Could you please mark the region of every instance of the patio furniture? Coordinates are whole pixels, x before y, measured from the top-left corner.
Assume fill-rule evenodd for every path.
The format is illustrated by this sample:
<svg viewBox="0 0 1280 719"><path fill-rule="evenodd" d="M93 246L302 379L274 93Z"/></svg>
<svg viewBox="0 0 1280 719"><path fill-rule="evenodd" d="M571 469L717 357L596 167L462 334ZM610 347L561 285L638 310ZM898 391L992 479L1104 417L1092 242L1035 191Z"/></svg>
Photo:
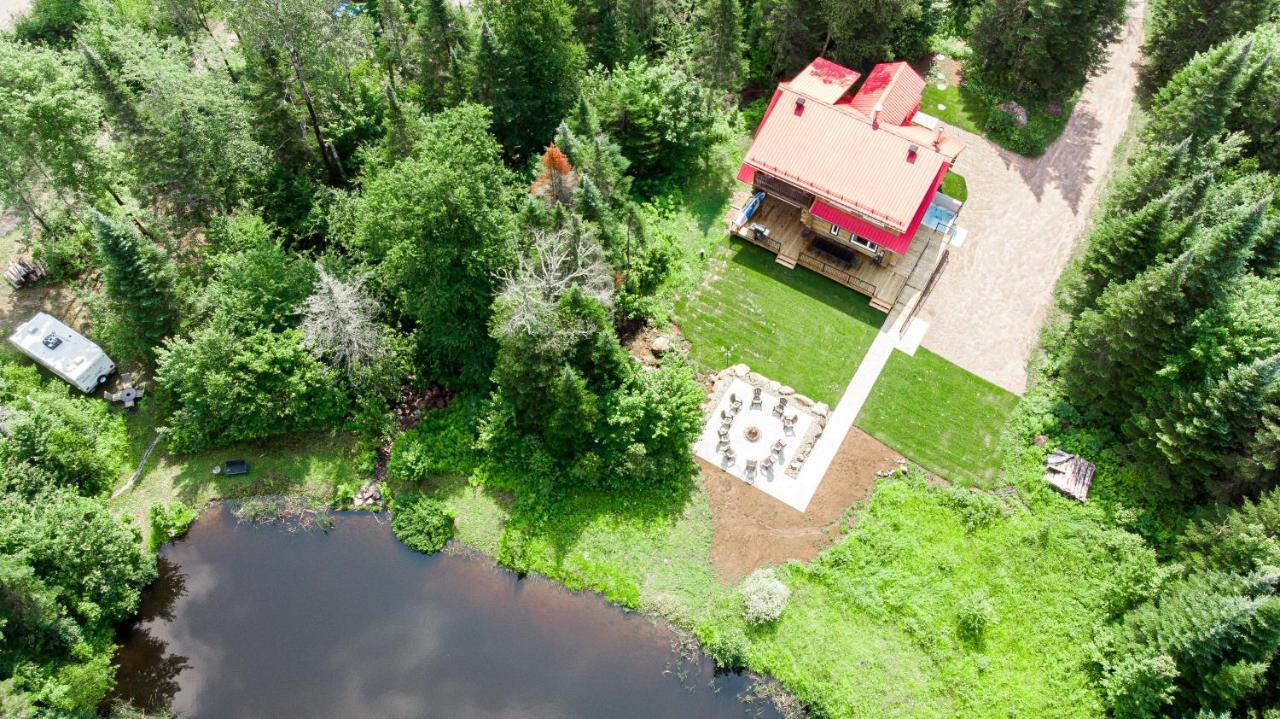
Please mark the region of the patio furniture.
<svg viewBox="0 0 1280 719"><path fill-rule="evenodd" d="M732 448L730 446L724 450L723 455L725 462L726 466L732 465L735 460L736 454Z"/></svg>
<svg viewBox="0 0 1280 719"><path fill-rule="evenodd" d="M761 467L767 474L772 475L772 469L774 465L774 460L773 456L769 456L761 460Z"/></svg>
<svg viewBox="0 0 1280 719"><path fill-rule="evenodd" d="M247 474L249 470L249 466L247 461L243 459L226 460L223 464L223 474L227 476L231 476Z"/></svg>
<svg viewBox="0 0 1280 719"><path fill-rule="evenodd" d="M751 403L751 409L762 408L762 392L761 388L754 388Z"/></svg>
<svg viewBox="0 0 1280 719"><path fill-rule="evenodd" d="M735 411L742 406L742 401L737 397L736 393L730 393L730 400L731 406Z"/></svg>
<svg viewBox="0 0 1280 719"><path fill-rule="evenodd" d="M774 453L778 454L782 454L786 446L786 442L780 439L773 444L772 449Z"/></svg>
<svg viewBox="0 0 1280 719"><path fill-rule="evenodd" d="M722 409L720 413L721 420L728 421L732 420L733 415L727 410Z"/></svg>
<svg viewBox="0 0 1280 719"><path fill-rule="evenodd" d="M745 470L746 476L754 476L757 470L757 460L747 460Z"/></svg>
<svg viewBox="0 0 1280 719"><path fill-rule="evenodd" d="M798 414L794 414L783 418L783 424L785 428L793 428L798 421Z"/></svg>
<svg viewBox="0 0 1280 719"><path fill-rule="evenodd" d="M730 431L730 425L726 423L727 424L722 424L718 431L718 435L721 440L726 440L728 435Z"/></svg>

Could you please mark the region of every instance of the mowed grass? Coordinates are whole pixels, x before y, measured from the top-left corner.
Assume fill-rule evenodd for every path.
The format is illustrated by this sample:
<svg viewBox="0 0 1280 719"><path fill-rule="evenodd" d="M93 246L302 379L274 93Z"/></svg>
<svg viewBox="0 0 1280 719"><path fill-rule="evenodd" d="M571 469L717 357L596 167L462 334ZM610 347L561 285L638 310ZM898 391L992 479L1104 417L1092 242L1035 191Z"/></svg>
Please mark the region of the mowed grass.
<svg viewBox="0 0 1280 719"><path fill-rule="evenodd" d="M913 356L894 351L856 420L858 426L923 467L949 480L987 485L997 477L999 464L998 440L1010 413L1018 402L1018 397L922 348Z"/></svg>
<svg viewBox="0 0 1280 719"><path fill-rule="evenodd" d="M802 268L788 269L777 264L773 253L734 238L721 246L706 270L701 287L677 303L677 321L690 345L690 356L703 370L712 371L741 363L816 400L836 404L884 320L884 314L870 307L868 298Z"/></svg>

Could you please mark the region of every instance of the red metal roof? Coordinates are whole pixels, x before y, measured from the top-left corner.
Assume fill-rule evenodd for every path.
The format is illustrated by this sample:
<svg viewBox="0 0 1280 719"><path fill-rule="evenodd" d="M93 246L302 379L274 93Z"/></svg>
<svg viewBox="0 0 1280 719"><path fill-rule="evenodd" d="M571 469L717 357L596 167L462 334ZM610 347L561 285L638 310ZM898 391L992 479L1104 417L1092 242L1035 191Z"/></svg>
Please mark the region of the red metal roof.
<svg viewBox="0 0 1280 719"><path fill-rule="evenodd" d="M905 62L881 63L875 66L858 92L849 102L850 106L870 118L877 104L883 107L878 122L899 126L906 125L919 107L925 83L924 79Z"/></svg>
<svg viewBox="0 0 1280 719"><path fill-rule="evenodd" d="M906 234L921 207L936 189L940 169L951 164L964 145L953 139L921 127L893 125L892 118L908 120L919 100L924 81L905 62L876 66L859 96L866 100L878 97L885 106L876 128L844 93L857 77L857 73L818 57L792 82L782 83L774 94L738 175L745 183L754 180L753 167L863 217L868 226L884 226L891 233Z"/></svg>
<svg viewBox="0 0 1280 719"><path fill-rule="evenodd" d="M935 179L930 190L921 203L906 230L900 234L894 233L870 223L854 215L848 213L821 200L815 200L809 210L812 214L862 238L900 255L906 254L936 191L949 167L945 162Z"/></svg>
<svg viewBox="0 0 1280 719"><path fill-rule="evenodd" d="M815 102L799 105L795 102L802 96L787 88L780 87L772 110L762 124L745 159L746 163L819 196L825 197L899 231L904 231L945 160L943 156L929 147L916 144L888 131L873 129L869 123L833 106Z"/></svg>
<svg viewBox="0 0 1280 719"><path fill-rule="evenodd" d="M814 60L788 84L792 89L827 104L834 104L856 83L861 75L857 72L820 57Z"/></svg>
<svg viewBox="0 0 1280 719"><path fill-rule="evenodd" d="M751 185L754 181L756 169L744 163L740 167L736 177L737 180Z"/></svg>

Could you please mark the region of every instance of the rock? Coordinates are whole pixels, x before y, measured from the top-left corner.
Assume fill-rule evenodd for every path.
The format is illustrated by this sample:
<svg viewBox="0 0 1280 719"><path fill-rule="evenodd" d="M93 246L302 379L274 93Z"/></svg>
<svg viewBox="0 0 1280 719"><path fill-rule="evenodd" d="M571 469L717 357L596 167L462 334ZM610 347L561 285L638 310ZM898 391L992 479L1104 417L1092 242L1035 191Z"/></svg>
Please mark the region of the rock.
<svg viewBox="0 0 1280 719"><path fill-rule="evenodd" d="M1013 101L1008 101L997 106L998 109L1010 116L1014 127L1020 128L1026 125L1029 121L1029 117L1025 108Z"/></svg>
<svg viewBox="0 0 1280 719"><path fill-rule="evenodd" d="M731 369L733 375L737 377L744 377L748 375L750 371L749 367L744 364L733 365Z"/></svg>
<svg viewBox="0 0 1280 719"><path fill-rule="evenodd" d="M767 388L771 393L778 394L782 386L779 382L775 381L769 381L767 384Z"/></svg>
<svg viewBox="0 0 1280 719"><path fill-rule="evenodd" d="M663 354L670 351L672 346L670 339L664 336L658 336L651 344L652 351L656 354Z"/></svg>
<svg viewBox="0 0 1280 719"><path fill-rule="evenodd" d="M782 396L789 396L795 394L795 390L789 386L783 385L777 392Z"/></svg>
<svg viewBox="0 0 1280 719"><path fill-rule="evenodd" d="M800 407L808 409L814 406L813 400L805 395L797 393L792 397L791 401Z"/></svg>
<svg viewBox="0 0 1280 719"><path fill-rule="evenodd" d="M812 410L813 414L819 417L825 417L829 416L830 412L829 406L826 403L820 402L813 405Z"/></svg>
<svg viewBox="0 0 1280 719"><path fill-rule="evenodd" d="M1045 106L1046 114L1056 117L1063 117L1063 112L1062 107L1056 103L1050 103Z"/></svg>
<svg viewBox="0 0 1280 719"><path fill-rule="evenodd" d="M748 382L754 385L759 386L766 384L768 379L756 372L749 372L747 376Z"/></svg>
<svg viewBox="0 0 1280 719"><path fill-rule="evenodd" d="M1033 440L1034 446L1043 446L1048 442L1049 438L1045 435L1036 435Z"/></svg>

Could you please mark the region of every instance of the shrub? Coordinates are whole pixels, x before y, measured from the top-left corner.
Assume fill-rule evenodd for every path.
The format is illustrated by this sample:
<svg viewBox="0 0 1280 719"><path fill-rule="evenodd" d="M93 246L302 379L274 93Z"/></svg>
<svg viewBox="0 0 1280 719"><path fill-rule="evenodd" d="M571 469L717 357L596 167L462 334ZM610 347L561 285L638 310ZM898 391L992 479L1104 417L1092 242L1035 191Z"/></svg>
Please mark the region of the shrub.
<svg viewBox="0 0 1280 719"><path fill-rule="evenodd" d="M750 624L762 624L776 621L784 611L791 591L776 575L772 568L763 568L755 571L745 579L740 589L744 605L744 617Z"/></svg>
<svg viewBox="0 0 1280 719"><path fill-rule="evenodd" d="M986 590L979 590L963 597L958 604L956 621L958 634L963 640L976 643L981 641L986 628L997 621L996 613Z"/></svg>
<svg viewBox="0 0 1280 719"><path fill-rule="evenodd" d="M433 499L419 498L397 507L392 520L392 531L399 540L409 547L417 551L429 554L442 550L454 532L454 520L452 514L443 503Z"/></svg>
<svg viewBox="0 0 1280 719"><path fill-rule="evenodd" d="M749 640L739 622L733 619L703 626L700 632L703 649L722 668L736 670L745 667Z"/></svg>
<svg viewBox="0 0 1280 719"><path fill-rule="evenodd" d="M435 476L469 474L480 462L475 446L480 402L470 397L458 397L447 408L427 411L416 427L403 433L395 440L388 463L387 477L394 482L417 482Z"/></svg>
<svg viewBox="0 0 1280 719"><path fill-rule="evenodd" d="M184 535L196 518L197 514L195 510L180 500L175 500L169 503L158 503L151 506L148 515L150 528L149 547L151 551L155 551L160 546Z"/></svg>

